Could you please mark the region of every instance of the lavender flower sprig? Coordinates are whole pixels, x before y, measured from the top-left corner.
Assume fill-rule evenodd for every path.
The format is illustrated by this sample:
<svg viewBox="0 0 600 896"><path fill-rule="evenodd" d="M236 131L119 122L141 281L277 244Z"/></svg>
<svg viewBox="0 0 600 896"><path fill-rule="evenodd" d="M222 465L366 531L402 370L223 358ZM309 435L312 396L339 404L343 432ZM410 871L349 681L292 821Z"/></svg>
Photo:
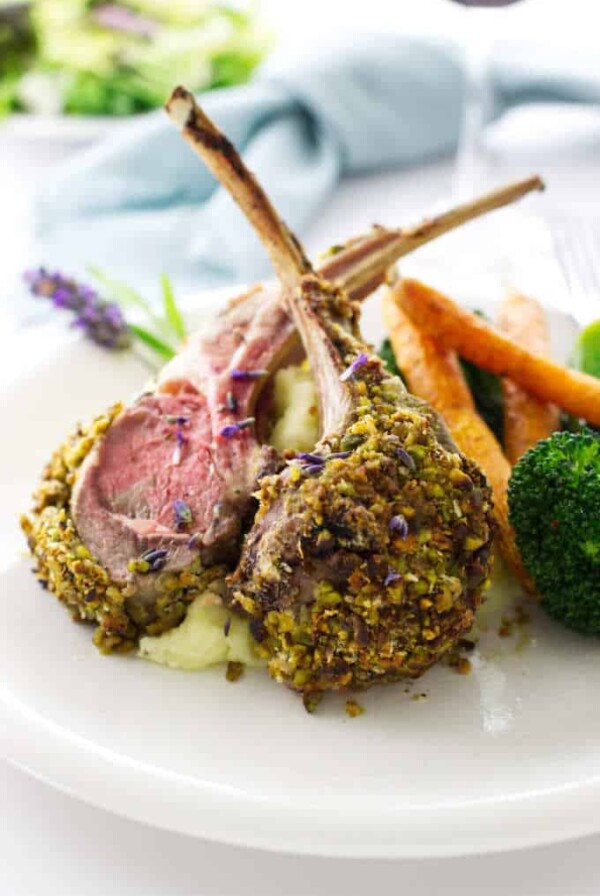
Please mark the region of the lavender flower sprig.
<svg viewBox="0 0 600 896"><path fill-rule="evenodd" d="M58 272L52 272L43 266L26 272L24 278L32 294L50 300L55 307L72 312L75 316L73 325L82 329L86 336L99 345L110 350L128 348L135 340L150 348L163 362L173 357L176 350L175 346L186 337L184 322L176 303L171 284L166 276L161 277L162 299L162 315L155 312L149 302L127 285L110 279L97 269L91 267L90 271L108 298L100 296L96 289ZM143 314L152 329L147 329L136 323L127 322L122 309L130 307Z"/></svg>
<svg viewBox="0 0 600 896"><path fill-rule="evenodd" d="M49 299L56 308L71 311L75 316L73 324L84 332L87 337L99 345L111 349L123 349L130 346L132 337L121 310L116 303L104 301L94 289L65 276L58 272L51 272L43 267L25 272L25 279L33 295Z"/></svg>

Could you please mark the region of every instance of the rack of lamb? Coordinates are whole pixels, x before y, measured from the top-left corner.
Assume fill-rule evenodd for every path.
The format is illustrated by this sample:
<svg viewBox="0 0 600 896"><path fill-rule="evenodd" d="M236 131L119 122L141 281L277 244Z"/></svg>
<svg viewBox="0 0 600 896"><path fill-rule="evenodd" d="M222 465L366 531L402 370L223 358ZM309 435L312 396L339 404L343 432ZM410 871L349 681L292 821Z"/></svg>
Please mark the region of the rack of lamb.
<svg viewBox="0 0 600 896"><path fill-rule="evenodd" d="M456 449L442 422L430 408L408 394L399 378L390 375L362 340L358 324L358 307L345 292L314 273L297 239L287 229L229 141L205 115L188 92L179 87L166 106L184 136L235 199L264 244L280 281L282 303L297 329L318 387L323 435L311 453L300 455L278 472L261 478L255 520L244 542L239 566L229 580L231 605L253 618L253 634L263 647L272 676L303 694L306 700L328 689L368 687L374 683L418 676L450 650L471 626L489 570L493 530L490 488L480 470Z"/></svg>
<svg viewBox="0 0 600 896"><path fill-rule="evenodd" d="M250 529L258 505L253 495L263 476L284 469L286 460L264 439L263 409L274 371L303 352L298 332L276 285L257 285L231 303L210 326L193 335L175 358L158 375L155 386L128 407L115 406L72 435L54 454L37 489L33 511L22 520L39 581L64 603L76 619L97 623L94 641L105 652L131 650L143 634L158 634L181 623L191 602L211 582L225 592L224 577L237 566L245 533ZM326 260L320 271L325 279L346 288L353 299L362 299L385 279L387 268L400 257L461 224L516 199L541 185L535 177L502 189L411 228L396 230L379 229L350 241Z"/></svg>

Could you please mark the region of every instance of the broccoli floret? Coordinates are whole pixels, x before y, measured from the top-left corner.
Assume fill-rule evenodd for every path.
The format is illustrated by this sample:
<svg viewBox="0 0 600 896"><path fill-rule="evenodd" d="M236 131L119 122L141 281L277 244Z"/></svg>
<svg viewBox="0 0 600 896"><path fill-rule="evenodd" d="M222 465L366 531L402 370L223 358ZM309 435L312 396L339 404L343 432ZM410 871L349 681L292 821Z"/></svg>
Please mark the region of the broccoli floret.
<svg viewBox="0 0 600 896"><path fill-rule="evenodd" d="M582 633L600 635L600 436L590 430L577 433L559 432L540 442L525 454L515 466L509 485L509 514L523 562L535 581L544 609L553 617L573 629Z"/></svg>

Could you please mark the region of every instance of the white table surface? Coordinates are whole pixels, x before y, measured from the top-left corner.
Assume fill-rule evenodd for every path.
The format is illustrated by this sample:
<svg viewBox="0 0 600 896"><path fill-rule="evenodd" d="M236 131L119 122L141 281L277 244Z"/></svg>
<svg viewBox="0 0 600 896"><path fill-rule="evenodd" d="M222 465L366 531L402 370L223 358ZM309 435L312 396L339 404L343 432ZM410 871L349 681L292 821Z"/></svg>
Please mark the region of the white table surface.
<svg viewBox="0 0 600 896"><path fill-rule="evenodd" d="M112 892L122 896L179 896L185 894L236 896L243 893L284 896L356 895L371 891L428 896L463 893L524 896L599 896L598 861L600 836L556 846L494 856L457 859L382 862L342 861L279 856L214 845L147 828L88 806L54 790L0 761L0 896L81 894L87 896ZM341 186L330 207L306 236L309 249L315 251L374 222L410 222L432 207L449 189L450 166L440 162L423 169L385 174L375 178L361 178ZM37 179L49 175L55 154L53 150L17 147L0 139L0 194L3 198L0 219L0 279L5 283L27 264L37 261L30 254L28 196ZM589 123L591 138L567 158L544 158L542 168L549 173L555 203L590 214L600 201L600 133L592 116ZM524 173L541 151L521 146L502 170ZM4 339L3 364L18 364L22 348Z"/></svg>

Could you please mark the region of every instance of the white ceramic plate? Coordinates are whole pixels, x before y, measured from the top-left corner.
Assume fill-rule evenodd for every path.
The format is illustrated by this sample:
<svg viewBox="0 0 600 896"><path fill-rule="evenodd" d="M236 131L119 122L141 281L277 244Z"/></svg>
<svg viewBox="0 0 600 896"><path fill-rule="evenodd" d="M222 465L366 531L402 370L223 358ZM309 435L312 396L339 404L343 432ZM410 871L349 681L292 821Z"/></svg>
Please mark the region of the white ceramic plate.
<svg viewBox="0 0 600 896"><path fill-rule="evenodd" d="M117 398L128 398L147 374L133 357L107 355L71 335L56 339L56 327L21 342L29 358L28 370L10 381L3 401L0 482L2 504L0 590L0 747L5 756L41 779L98 806L161 827L224 842L298 853L364 857L438 856L492 851L556 841L600 830L600 714L596 711L600 682L599 643L571 635L534 610L529 628L503 640L496 635L499 619L520 597L510 582L497 587L483 619L484 633L473 659L473 674L461 677L447 668L436 668L414 685L375 689L360 698L366 714L351 720L343 712L343 700L331 698L312 716L306 715L298 698L255 670L234 685L225 681L222 668L195 674L173 672L133 658L101 657L90 642L90 629L72 624L63 609L35 583L16 528L18 510L28 507L28 495L46 458L77 419L87 418ZM366 312L366 330L372 339L382 332L373 304ZM573 334L563 317L554 329L564 351Z"/></svg>

